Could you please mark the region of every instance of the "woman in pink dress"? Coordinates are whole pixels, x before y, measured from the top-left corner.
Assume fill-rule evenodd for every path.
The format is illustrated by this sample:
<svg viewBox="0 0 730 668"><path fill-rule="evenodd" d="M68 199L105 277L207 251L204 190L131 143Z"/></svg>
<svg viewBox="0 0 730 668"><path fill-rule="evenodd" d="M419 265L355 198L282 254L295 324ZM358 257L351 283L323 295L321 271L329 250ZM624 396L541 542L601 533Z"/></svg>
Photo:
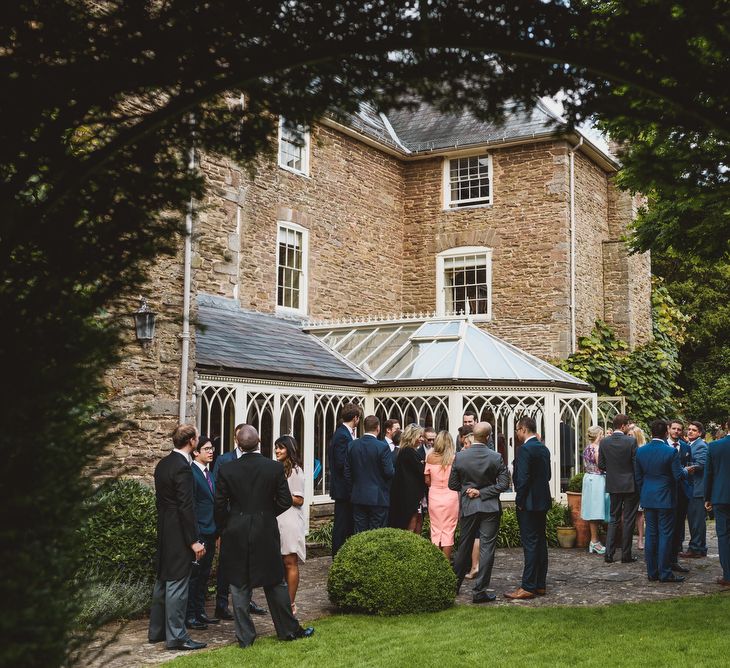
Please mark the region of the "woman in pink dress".
<svg viewBox="0 0 730 668"><path fill-rule="evenodd" d="M437 436L433 449L426 459L424 474L426 484L428 488L428 506L431 525L430 529L431 541L441 549L447 559L450 559L454 543L454 534L458 520L459 508L459 493L448 488L448 481L455 455L455 444L450 434L446 431L441 431Z"/></svg>

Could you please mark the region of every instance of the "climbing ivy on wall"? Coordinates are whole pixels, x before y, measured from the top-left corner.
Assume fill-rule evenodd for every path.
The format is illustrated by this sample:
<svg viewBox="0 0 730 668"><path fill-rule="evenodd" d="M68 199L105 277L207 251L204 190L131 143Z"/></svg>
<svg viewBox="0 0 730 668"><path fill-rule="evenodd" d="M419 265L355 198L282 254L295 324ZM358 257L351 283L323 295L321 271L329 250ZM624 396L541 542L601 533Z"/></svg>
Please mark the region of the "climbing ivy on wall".
<svg viewBox="0 0 730 668"><path fill-rule="evenodd" d="M678 414L682 390L676 381L681 368L679 360L679 350L685 339L688 317L681 312L659 279L654 279L652 291L652 319L653 341L629 351L628 343L618 338L613 329L603 321L597 321L590 335L579 339L577 352L558 364L564 370L592 384L599 394L626 397L629 414L639 422L645 425L657 418L670 418Z"/></svg>

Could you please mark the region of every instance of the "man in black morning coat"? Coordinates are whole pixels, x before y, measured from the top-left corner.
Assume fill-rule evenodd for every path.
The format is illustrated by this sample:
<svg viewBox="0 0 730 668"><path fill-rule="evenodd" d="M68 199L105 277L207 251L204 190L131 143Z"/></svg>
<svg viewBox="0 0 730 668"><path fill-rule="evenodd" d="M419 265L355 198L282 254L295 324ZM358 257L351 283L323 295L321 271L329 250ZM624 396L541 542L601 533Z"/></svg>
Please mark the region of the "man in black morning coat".
<svg viewBox="0 0 730 668"><path fill-rule="evenodd" d="M157 514L157 573L153 592L148 634L149 641L154 643L165 641L167 649L178 650L191 650L203 648L206 644L193 641L188 635L185 626L185 618L190 578L193 561L202 558L205 553L204 544L199 541L197 521L194 512L193 475L190 467L191 453L198 441L197 430L191 425L179 425L173 434L174 450L158 463L154 473Z"/></svg>
<svg viewBox="0 0 730 668"><path fill-rule="evenodd" d="M282 464L264 457L258 450L259 438L257 431L251 425L243 425L236 435L237 445L244 453L239 459L223 464L219 472L215 496L215 523L222 533L220 564L230 585L237 638L241 647L251 646L257 635L249 610L252 588L263 587L278 637L283 640L292 640L313 635L314 628L303 629L293 615L280 552L280 536L276 517L292 506L292 499Z"/></svg>

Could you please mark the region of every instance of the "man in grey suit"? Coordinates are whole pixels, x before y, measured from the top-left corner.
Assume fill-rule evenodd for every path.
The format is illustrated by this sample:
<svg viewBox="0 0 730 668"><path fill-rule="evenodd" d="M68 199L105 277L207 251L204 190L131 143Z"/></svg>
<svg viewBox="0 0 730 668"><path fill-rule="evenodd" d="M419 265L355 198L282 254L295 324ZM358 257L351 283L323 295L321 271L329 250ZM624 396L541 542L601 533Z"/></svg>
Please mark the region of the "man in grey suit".
<svg viewBox="0 0 730 668"><path fill-rule="evenodd" d="M461 530L460 544L454 561L454 567L457 577L457 592L470 569L472 547L476 538L480 537L479 569L475 581L472 599L474 603L490 602L496 599L495 594L485 591L489 587L501 514L500 494L509 489L510 476L500 454L490 449L487 445L492 432L491 425L485 421L474 425L472 446L459 452L454 461L448 483L450 489L461 493L461 508L460 512Z"/></svg>
<svg viewBox="0 0 730 668"><path fill-rule="evenodd" d="M606 490L610 496L610 518L607 535L604 559L606 563L613 563L616 546L615 540L618 524L623 518L621 563L629 563L638 560L632 554L633 531L639 504L639 492L635 479L635 459L638 446L635 438L627 435L630 423L628 416L619 413L613 420L614 432L600 441L598 467L606 473Z"/></svg>

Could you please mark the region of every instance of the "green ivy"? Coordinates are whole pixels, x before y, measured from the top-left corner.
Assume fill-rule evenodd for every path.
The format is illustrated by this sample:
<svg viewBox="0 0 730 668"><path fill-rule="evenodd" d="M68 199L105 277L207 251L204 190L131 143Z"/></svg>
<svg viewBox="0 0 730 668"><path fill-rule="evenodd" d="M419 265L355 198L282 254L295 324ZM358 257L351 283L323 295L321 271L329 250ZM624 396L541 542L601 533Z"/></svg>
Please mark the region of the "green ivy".
<svg viewBox="0 0 730 668"><path fill-rule="evenodd" d="M565 360L558 363L559 367L579 378L591 383L599 394L626 397L629 414L641 423L648 424L652 419L673 417L677 414L677 397L682 391L676 381L680 371L679 350L685 340L688 317L681 312L659 279L654 278L652 292L652 322L653 340L630 351L628 343L618 338L612 328L604 322L598 321L589 336L580 338L577 351Z"/></svg>

